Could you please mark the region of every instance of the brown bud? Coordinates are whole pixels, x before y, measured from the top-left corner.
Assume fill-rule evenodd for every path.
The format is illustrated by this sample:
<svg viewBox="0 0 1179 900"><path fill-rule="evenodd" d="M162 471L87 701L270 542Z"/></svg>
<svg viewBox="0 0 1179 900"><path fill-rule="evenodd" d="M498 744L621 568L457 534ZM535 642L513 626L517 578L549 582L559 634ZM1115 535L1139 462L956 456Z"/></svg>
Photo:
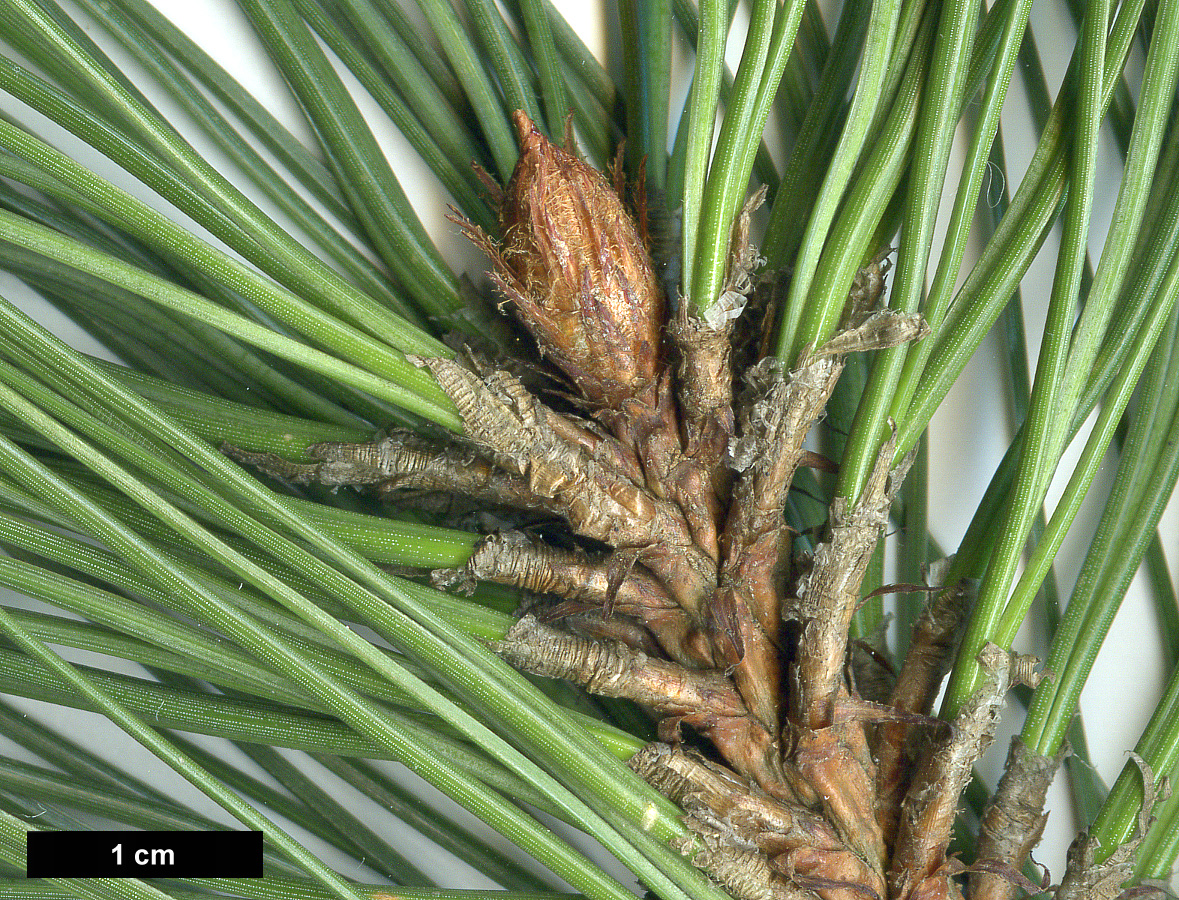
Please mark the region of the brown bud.
<svg viewBox="0 0 1179 900"><path fill-rule="evenodd" d="M500 207L500 264L493 276L501 291L516 304L519 316L537 340L542 352L552 357L592 404L614 409L655 380L664 306L654 271L636 225L607 179L598 171L547 140L522 111L514 116L522 151Z"/></svg>

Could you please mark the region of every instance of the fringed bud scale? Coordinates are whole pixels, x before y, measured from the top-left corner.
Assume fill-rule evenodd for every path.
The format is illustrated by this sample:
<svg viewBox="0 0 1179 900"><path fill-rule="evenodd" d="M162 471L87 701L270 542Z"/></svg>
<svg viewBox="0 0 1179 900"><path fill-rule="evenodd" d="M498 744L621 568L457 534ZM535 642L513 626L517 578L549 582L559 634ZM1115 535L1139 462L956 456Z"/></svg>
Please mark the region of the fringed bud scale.
<svg viewBox="0 0 1179 900"><path fill-rule="evenodd" d="M656 276L637 226L608 180L597 170L548 141L522 111L514 116L521 147L520 157L504 195L499 218L501 241L495 282L515 304L520 318L536 339L542 351L568 374L590 404L615 410L656 380L664 305Z"/></svg>

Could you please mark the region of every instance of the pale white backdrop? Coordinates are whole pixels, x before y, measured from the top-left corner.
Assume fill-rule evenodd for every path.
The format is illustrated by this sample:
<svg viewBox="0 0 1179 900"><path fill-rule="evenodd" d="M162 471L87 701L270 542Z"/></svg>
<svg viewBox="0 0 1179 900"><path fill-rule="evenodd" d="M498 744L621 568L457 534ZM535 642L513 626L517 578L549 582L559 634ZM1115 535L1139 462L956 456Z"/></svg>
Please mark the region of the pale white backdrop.
<svg viewBox="0 0 1179 900"><path fill-rule="evenodd" d="M988 338L931 424L930 529L945 548L955 548L1010 437L990 424L1005 420L997 344ZM1155 616L1140 578L1135 580L1082 698L1094 763L1107 782L1112 782L1153 709L1169 673L1164 672ZM157 0L157 6L311 144L293 103L233 0ZM358 101L374 123L377 135L420 217L449 258L477 278L482 262L445 218L448 197L363 91L350 82ZM17 700L21 708L62 728L108 758L127 764L214 819L225 821L225 814L99 716ZM1037 0L1032 15L1052 88L1059 86L1076 34L1059 0ZM616 68L618 61L605 52L615 28L613 4L571 0L555 2L600 57ZM405 828L387 836L404 854L447 871L448 887L491 887L483 876ZM1050 793L1049 806L1053 812L1038 856L1059 876L1067 846L1077 830L1062 775ZM51 133L78 158L166 209L169 205L69 135L61 134L7 97L1 97L0 108L17 112ZM1003 119L1012 178L1017 178L1035 145L1018 80ZM100 352L94 342L7 275L0 272L0 292L29 310L55 331L88 352ZM1041 325L1053 267L1055 235L1023 283L1029 334L1036 335ZM1119 159L1107 134L1101 153L1106 177L1100 186L1091 247L1098 252L1116 193ZM1065 596L1093 529L1095 511L1090 503L1061 550L1058 568ZM1011 706L1002 733L981 767L993 784L1005 755L1008 735L1019 728L1019 707ZM374 816L378 810L329 773L316 769L324 784L362 815ZM1179 511L1173 501L1163 520L1164 542L1173 571L1179 560ZM1020 649L1043 654L1043 635L1029 627L1019 638ZM184 117L167 99L149 92L160 107L183 126ZM404 779L442 807L449 802L403 772ZM1100 497L1114 470L1108 460L1093 491ZM125 58L95 27L88 31L117 59ZM838 15L838 0L822 0L830 28ZM673 105L681 100L687 83L681 78L673 90ZM213 160L220 156L195 136L194 143ZM0 735L0 751L23 754ZM1142 60L1131 59L1131 75L1137 79ZM732 63L739 59L740 42L734 41ZM86 654L70 652L70 658L87 662ZM585 841L588 850L603 860L607 858ZM345 872L377 880L375 873ZM137 82L136 67L128 62L128 72ZM191 225L183 214L171 209L176 218ZM1033 365L1038 346L1028 348ZM486 831L479 823L469 820L475 830ZM313 847L318 840L302 834ZM243 756L241 763L256 772ZM1048 498L1054 503L1059 487Z"/></svg>

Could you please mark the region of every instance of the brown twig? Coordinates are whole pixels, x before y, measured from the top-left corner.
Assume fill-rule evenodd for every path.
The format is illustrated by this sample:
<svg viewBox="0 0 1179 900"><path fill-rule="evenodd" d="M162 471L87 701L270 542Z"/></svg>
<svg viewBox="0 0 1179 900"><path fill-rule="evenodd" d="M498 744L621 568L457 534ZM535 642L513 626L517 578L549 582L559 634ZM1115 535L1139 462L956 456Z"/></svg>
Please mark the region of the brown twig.
<svg viewBox="0 0 1179 900"><path fill-rule="evenodd" d="M720 588L710 603L709 618L716 645L731 666L740 689L767 729L776 730L779 719L779 637L781 620L783 568L790 538L783 513L788 492L800 460L806 435L823 410L843 368L840 359L822 357L787 374L772 359L758 365L748 374L752 398L743 404L741 437L732 454L738 474L721 544L724 557Z"/></svg>
<svg viewBox="0 0 1179 900"><path fill-rule="evenodd" d="M859 599L859 590L880 533L887 524L889 507L913 458L912 453L894 469L895 435L891 435L880 450L876 465L859 499L852 506L839 497L832 504L828 538L815 549L811 571L799 581L797 611L802 628L794 678L796 691L792 700L793 718L801 726L820 729L830 724L845 662L849 626Z"/></svg>
<svg viewBox="0 0 1179 900"><path fill-rule="evenodd" d="M963 582L940 591L915 622L911 643L889 703L898 710L919 714L929 714L942 681L948 670L966 621L971 599ZM901 722L881 727L877 741L878 779L878 819L888 842L894 838L902 800L907 792L917 754L916 741L920 738Z"/></svg>
<svg viewBox="0 0 1179 900"><path fill-rule="evenodd" d="M903 805L889 873L890 899L904 900L949 890L948 875L943 868L960 795L970 778L972 766L991 741L1010 682L1011 661L1009 654L992 644L986 644L979 658L987 679L967 700L954 721L950 736L934 743L919 764Z"/></svg>
<svg viewBox="0 0 1179 900"><path fill-rule="evenodd" d="M1044 757L1032 751L1017 734L1012 741L1004 771L994 795L989 802L983 816L977 848L978 859L997 862L1008 870L1019 871L1041 838L1048 816L1043 811L1045 797L1060 764L1067 754L1067 747L1062 747L1053 757ZM990 872L972 872L970 880L970 900L1013 900L1017 886L1008 878Z"/></svg>
<svg viewBox="0 0 1179 900"><path fill-rule="evenodd" d="M802 728L788 721L783 731L787 762L785 766L787 782L803 803L821 808L845 847L848 855L837 868L844 873L855 872L858 882L880 896L885 896L884 870L887 863L887 850L876 821L874 805L875 768L867 742L865 725L858 721L845 722L818 729Z"/></svg>

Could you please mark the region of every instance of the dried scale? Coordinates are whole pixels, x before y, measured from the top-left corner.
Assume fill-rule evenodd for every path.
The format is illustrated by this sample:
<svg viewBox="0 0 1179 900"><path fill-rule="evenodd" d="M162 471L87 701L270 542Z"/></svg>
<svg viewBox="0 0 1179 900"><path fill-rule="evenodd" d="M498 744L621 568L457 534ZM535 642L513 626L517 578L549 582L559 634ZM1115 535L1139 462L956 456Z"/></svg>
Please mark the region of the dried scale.
<svg viewBox="0 0 1179 900"><path fill-rule="evenodd" d="M867 567L913 455L895 461L895 441L886 441L861 497L832 505L823 539L808 557L795 556L783 509L798 468L826 463L803 446L825 409L849 355L921 340L929 331L920 317L891 311L885 302L886 252L858 274L839 331L824 346L807 348L789 369L768 356L739 371L759 336L744 306L763 283L748 221L762 197L751 197L734 230L725 285L727 314L699 319L664 294L649 256L645 209L627 206L624 187L544 137L523 112L515 113L520 158L499 202L497 235L456 219L491 262L490 276L502 301L531 335L545 367L539 380L535 361L486 359L471 351L459 360L421 359L460 410L466 434L447 447L393 432L370 445L321 444L310 449L319 464L295 466L274 458L250 457L273 475L338 484L375 485L382 491L451 492L490 506L560 517L577 541L557 547L520 528L488 534L463 568L434 572L437 585L468 587L481 579L522 588L541 598L492 649L523 672L577 683L593 694L637 701L656 718L660 738L631 760L631 768L683 808L693 836L681 849L740 900L911 900L1009 898L1031 885L1020 872L1044 825L1039 810L1061 756L1047 761L1014 744L1007 776L985 816L981 859L970 870L947 853L954 819L973 764L990 743L1008 688L1039 681L1034 662L988 646L979 659L988 677L951 724L930 717L933 702L956 649L971 601L966 584L943 585L916 624L909 653L897 674L855 653L849 630ZM1089 855L1068 877L1085 885L1115 883Z"/></svg>

